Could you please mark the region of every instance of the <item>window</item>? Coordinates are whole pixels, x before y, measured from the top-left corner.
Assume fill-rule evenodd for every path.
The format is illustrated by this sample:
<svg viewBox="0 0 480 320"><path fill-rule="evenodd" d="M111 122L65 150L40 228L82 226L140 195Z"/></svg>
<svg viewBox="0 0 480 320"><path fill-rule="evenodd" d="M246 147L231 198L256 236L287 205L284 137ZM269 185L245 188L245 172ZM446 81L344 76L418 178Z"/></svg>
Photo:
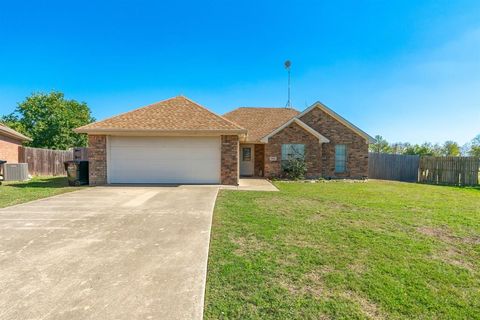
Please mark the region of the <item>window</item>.
<svg viewBox="0 0 480 320"><path fill-rule="evenodd" d="M251 147L243 147L242 150L242 161L251 161L251 154L252 152Z"/></svg>
<svg viewBox="0 0 480 320"><path fill-rule="evenodd" d="M293 159L304 159L304 148L305 150L304 144L283 144L282 147L282 161L285 161Z"/></svg>
<svg viewBox="0 0 480 320"><path fill-rule="evenodd" d="M338 173L344 173L346 170L346 145L335 145L335 172Z"/></svg>

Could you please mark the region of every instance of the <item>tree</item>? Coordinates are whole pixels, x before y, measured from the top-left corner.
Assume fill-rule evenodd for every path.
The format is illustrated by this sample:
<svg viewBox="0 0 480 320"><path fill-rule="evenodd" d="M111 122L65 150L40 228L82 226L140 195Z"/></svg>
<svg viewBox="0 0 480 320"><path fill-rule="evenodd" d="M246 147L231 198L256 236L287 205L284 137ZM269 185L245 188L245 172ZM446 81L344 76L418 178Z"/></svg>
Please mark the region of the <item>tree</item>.
<svg viewBox="0 0 480 320"><path fill-rule="evenodd" d="M470 146L469 155L475 157L480 157L480 134L479 134L471 141Z"/></svg>
<svg viewBox="0 0 480 320"><path fill-rule="evenodd" d="M370 145L370 151L380 153L389 153L393 150L392 149L389 144L388 141L381 136L380 135L376 135L375 138L376 142Z"/></svg>
<svg viewBox="0 0 480 320"><path fill-rule="evenodd" d="M404 154L411 155L432 156L440 156L442 152L442 150L441 146L437 144L433 145L430 143L425 142L421 145L416 144L414 145L408 145L405 149L403 153Z"/></svg>
<svg viewBox="0 0 480 320"><path fill-rule="evenodd" d="M52 92L47 94L43 93L34 93L21 103L17 107L13 113L2 117L0 121L33 139L28 145L34 147L57 149L67 149L73 147L87 145L87 136L73 132L73 129L85 125L94 121L89 108L85 102L78 102L74 100L68 100L64 98L64 94L60 92Z"/></svg>
<svg viewBox="0 0 480 320"><path fill-rule="evenodd" d="M446 141L443 146L442 151L442 155L445 156L460 156L461 154L461 149L457 142L451 141Z"/></svg>

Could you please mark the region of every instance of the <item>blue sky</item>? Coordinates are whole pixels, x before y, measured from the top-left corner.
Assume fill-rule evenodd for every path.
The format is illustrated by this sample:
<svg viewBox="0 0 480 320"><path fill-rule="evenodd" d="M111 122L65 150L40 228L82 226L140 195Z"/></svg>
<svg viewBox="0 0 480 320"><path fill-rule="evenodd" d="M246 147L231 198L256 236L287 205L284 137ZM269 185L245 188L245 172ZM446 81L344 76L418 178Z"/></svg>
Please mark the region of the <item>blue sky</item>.
<svg viewBox="0 0 480 320"><path fill-rule="evenodd" d="M96 118L100 119L179 94L183 94L221 114L239 106L284 106L286 102L286 73L282 64L287 58L292 61L292 102L300 111L318 99L372 135L381 134L390 141L437 142L453 139L463 144L480 133L480 4L478 0L368 1L118 1L1 1L0 6L0 115L12 112L18 102L34 91L61 90L67 97L87 102Z"/></svg>

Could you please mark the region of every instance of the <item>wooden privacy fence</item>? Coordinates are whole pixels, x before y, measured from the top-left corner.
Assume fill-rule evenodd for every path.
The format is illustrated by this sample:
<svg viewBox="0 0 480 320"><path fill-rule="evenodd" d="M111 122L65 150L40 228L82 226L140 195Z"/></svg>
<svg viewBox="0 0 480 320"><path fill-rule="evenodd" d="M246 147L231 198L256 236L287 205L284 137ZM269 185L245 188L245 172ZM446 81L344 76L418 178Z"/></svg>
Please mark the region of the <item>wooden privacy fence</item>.
<svg viewBox="0 0 480 320"><path fill-rule="evenodd" d="M480 172L480 159L473 157L441 157L427 156L405 155L374 153L369 153L369 178L378 179L435 184L454 185L471 186L480 184L479 178Z"/></svg>
<svg viewBox="0 0 480 320"><path fill-rule="evenodd" d="M19 147L19 163L28 163L29 174L34 175L54 175L52 176L66 175L66 173L63 162L69 160L73 160L73 150L63 151L65 150L56 150L36 148L26 147Z"/></svg>
<svg viewBox="0 0 480 320"><path fill-rule="evenodd" d="M76 147L74 148L73 149L73 156L74 160L88 160L88 148L84 147Z"/></svg>
<svg viewBox="0 0 480 320"><path fill-rule="evenodd" d="M436 184L469 186L478 185L479 181L480 159L473 157L437 157L425 156L420 159L418 174L418 181L422 183Z"/></svg>
<svg viewBox="0 0 480 320"><path fill-rule="evenodd" d="M418 177L418 172L420 157L416 155L403 155L379 153L369 153L369 168L368 177L374 179L393 180L409 182L416 182Z"/></svg>

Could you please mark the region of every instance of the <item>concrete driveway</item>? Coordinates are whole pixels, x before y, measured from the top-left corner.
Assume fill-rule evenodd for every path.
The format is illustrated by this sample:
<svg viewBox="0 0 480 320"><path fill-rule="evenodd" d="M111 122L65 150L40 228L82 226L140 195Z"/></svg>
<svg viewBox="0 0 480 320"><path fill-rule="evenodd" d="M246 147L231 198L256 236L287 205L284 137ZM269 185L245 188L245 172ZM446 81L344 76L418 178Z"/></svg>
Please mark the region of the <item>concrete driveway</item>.
<svg viewBox="0 0 480 320"><path fill-rule="evenodd" d="M202 319L203 303L212 212L218 189L214 186L144 187L92 187L91 188L8 208L0 209L0 319Z"/></svg>

